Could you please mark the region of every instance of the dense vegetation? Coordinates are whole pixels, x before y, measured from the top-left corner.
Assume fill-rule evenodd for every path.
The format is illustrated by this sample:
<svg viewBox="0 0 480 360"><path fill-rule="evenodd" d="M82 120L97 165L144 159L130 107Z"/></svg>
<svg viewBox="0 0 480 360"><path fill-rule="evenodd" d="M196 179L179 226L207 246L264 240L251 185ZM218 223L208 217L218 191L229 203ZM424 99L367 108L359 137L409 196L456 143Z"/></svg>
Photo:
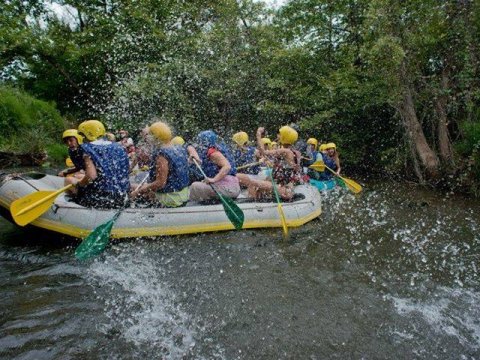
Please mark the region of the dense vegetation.
<svg viewBox="0 0 480 360"><path fill-rule="evenodd" d="M64 120L54 105L34 98L22 91L5 87L0 87L0 150L8 152L31 153L34 155L40 154L47 150L51 155L63 158L66 153L64 146L59 146L60 137L59 133L65 126Z"/></svg>
<svg viewBox="0 0 480 360"><path fill-rule="evenodd" d="M480 3L472 0L416 1L372 0L295 0L274 11L261 3L249 0L199 1L118 0L101 1L54 0L52 4L41 1L8 0L0 5L0 74L2 83L21 88L39 99L55 102L63 115L69 119L101 118L113 128L139 129L156 114L171 122L181 134L188 134L211 126L227 135L234 131L245 130L252 134L257 125L266 125L272 135L281 124L296 122L304 129L302 137L314 136L322 140L333 140L338 144L346 169L404 177L432 183L473 189L480 180L479 148L480 140L480 58ZM52 9L62 5L67 18L60 18Z"/></svg>

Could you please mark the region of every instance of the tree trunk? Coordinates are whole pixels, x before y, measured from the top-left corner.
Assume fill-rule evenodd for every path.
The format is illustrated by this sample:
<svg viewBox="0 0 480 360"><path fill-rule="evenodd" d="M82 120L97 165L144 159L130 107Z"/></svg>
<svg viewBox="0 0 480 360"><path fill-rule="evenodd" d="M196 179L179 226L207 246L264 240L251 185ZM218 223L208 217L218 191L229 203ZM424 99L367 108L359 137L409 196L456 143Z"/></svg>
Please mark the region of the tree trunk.
<svg viewBox="0 0 480 360"><path fill-rule="evenodd" d="M435 102L435 106L438 118L437 119L437 125L438 147L439 152L441 160L445 165L449 166L453 164L453 149L449 135L448 126L448 121L446 107L447 107L448 99L447 91L448 89L448 74L446 69L443 69L441 76L441 89L440 87L441 94L436 98Z"/></svg>
<svg viewBox="0 0 480 360"><path fill-rule="evenodd" d="M429 145L417 116L414 105L411 87L406 76L405 64L402 64L401 71L401 80L403 84L402 93L397 108L403 120L406 130L406 135L413 145L423 168L424 168L428 177L434 178L438 177L440 163L436 154Z"/></svg>

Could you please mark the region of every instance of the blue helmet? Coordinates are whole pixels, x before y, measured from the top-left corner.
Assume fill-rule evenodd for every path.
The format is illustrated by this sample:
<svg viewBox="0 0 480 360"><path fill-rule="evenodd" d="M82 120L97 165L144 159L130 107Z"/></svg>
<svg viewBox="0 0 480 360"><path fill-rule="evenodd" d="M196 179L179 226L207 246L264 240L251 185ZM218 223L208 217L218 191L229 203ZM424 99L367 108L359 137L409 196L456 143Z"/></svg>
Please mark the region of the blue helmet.
<svg viewBox="0 0 480 360"><path fill-rule="evenodd" d="M210 130L206 130L208 131L203 131L198 134L196 140L199 146L211 147L216 145L217 143L217 139L218 139L217 135L214 131Z"/></svg>

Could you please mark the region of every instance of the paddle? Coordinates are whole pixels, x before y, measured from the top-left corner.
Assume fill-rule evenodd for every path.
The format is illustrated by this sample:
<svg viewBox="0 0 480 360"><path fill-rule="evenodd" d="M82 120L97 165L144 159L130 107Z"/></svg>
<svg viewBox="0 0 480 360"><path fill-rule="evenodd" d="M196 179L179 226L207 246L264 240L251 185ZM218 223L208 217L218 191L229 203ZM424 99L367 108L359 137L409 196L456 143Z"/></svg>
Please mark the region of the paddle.
<svg viewBox="0 0 480 360"><path fill-rule="evenodd" d="M247 164L237 167L237 170L239 170L254 166L262 164L261 162L253 162L255 163L251 163Z"/></svg>
<svg viewBox="0 0 480 360"><path fill-rule="evenodd" d="M320 161L317 161L308 167L319 172L324 172L326 167L326 166L323 161L319 160Z"/></svg>
<svg viewBox="0 0 480 360"><path fill-rule="evenodd" d="M356 194L361 192L362 190L362 186L353 180L348 178L346 178L336 174L336 172L327 166L321 161L318 161L308 167L311 168L317 171L322 172L326 170L324 169L327 169L344 182L344 183L348 188L351 191Z"/></svg>
<svg viewBox="0 0 480 360"><path fill-rule="evenodd" d="M286 221L286 219L280 199L278 193L277 189L276 184L273 177L272 171L269 171L270 177L272 184L275 196L277 203L277 207L281 222L283 231L284 239L288 239L288 227Z"/></svg>
<svg viewBox="0 0 480 360"><path fill-rule="evenodd" d="M75 251L75 257L80 260L86 260L90 258L98 255L104 251L109 242L110 235L114 224L120 215L123 210L125 209L128 198L127 194L125 201L125 206L117 211L112 218L108 221L96 227L80 244ZM136 188L135 190L138 190L148 178L150 174L146 174L144 178Z"/></svg>
<svg viewBox="0 0 480 360"><path fill-rule="evenodd" d="M39 217L49 209L59 194L74 186L70 184L58 190L53 191L43 190L32 193L16 200L10 205L10 211L15 223L21 226L25 226Z"/></svg>
<svg viewBox="0 0 480 360"><path fill-rule="evenodd" d="M209 184L213 191L214 191L221 201L225 212L227 216L231 222L237 230L242 229L244 221L244 214L242 210L238 206L231 198L222 196L215 188L212 184ZM192 159L196 166L204 177L204 178L208 178L207 177L203 170L194 158Z"/></svg>

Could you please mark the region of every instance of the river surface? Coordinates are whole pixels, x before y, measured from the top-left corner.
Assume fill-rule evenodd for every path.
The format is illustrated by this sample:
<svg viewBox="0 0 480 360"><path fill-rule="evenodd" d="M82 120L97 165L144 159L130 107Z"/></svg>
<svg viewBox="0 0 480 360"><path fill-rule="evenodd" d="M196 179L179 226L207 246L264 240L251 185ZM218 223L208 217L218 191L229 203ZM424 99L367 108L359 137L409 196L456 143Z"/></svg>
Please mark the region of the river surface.
<svg viewBox="0 0 480 360"><path fill-rule="evenodd" d="M359 197L340 190L324 195L324 212L320 218L299 229L294 229L288 242L282 241L280 229L252 230L187 236L146 239L115 244L95 260L82 263L73 258L74 243L61 241L50 236L20 229L0 217L0 359L124 359L128 358L171 359L480 359L480 203L453 195L439 194L413 186L383 183L369 185Z"/></svg>

